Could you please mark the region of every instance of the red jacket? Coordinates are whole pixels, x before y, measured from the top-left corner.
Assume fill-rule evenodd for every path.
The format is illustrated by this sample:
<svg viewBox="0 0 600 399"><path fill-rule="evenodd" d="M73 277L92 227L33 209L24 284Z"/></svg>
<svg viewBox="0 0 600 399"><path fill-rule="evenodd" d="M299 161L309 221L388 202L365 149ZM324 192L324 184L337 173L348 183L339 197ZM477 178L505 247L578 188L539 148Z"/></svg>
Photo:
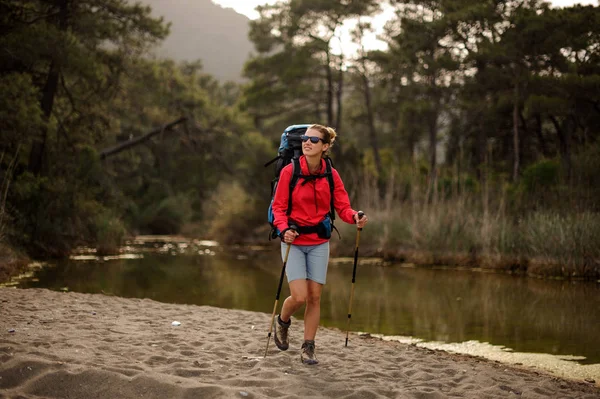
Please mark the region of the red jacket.
<svg viewBox="0 0 600 399"><path fill-rule="evenodd" d="M309 181L304 185L304 179L300 178L292 193L292 211L290 215L286 215L289 193L289 186L293 170L293 165L289 164L282 169L272 205L275 225L279 231L283 231L289 227L288 219L293 219L299 226L314 226L323 220L330 210L331 196L328 179L324 177ZM354 215L358 212L351 208L348 194L337 170L331 168L334 182L334 206L340 218L346 223L354 224ZM316 233L301 234L294 240L293 245L317 245L328 241L328 239L319 238ZM301 175L309 175L308 165L304 155L299 158L301 169ZM326 170L325 160L321 160L321 170L318 174L324 174Z"/></svg>

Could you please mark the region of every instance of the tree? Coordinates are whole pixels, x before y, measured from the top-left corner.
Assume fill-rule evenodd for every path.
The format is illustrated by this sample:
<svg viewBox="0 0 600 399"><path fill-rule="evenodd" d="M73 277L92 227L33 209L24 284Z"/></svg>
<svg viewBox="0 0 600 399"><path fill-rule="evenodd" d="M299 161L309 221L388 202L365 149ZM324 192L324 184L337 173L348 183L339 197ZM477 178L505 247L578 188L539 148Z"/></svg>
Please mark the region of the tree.
<svg viewBox="0 0 600 399"><path fill-rule="evenodd" d="M37 176L42 171L51 127L49 123L57 123L60 134L65 135L68 124L81 122L76 115L82 115L82 109L99 96L113 96L119 74L124 66L124 60L145 50L148 46L165 37L168 31L162 20L150 18L150 9L137 4L131 5L121 0L81 1L65 0L22 1L8 1L9 19L8 33L4 38L5 50L1 63L3 72L27 72L41 92L40 106L45 123L33 140L29 153L28 170ZM110 71L110 75L103 72Z"/></svg>
<svg viewBox="0 0 600 399"><path fill-rule="evenodd" d="M451 88L458 65L449 42L448 22L444 19L444 1L420 1L402 2L398 1L397 12L400 20L397 33L389 32L390 37L388 43L393 53L397 55L402 63L410 66L410 71L404 83L412 85L413 101L421 102L421 110L428 134L429 148L429 180L428 197L432 195L436 186L438 162L437 158L439 127L440 117L443 113L444 101L449 98Z"/></svg>
<svg viewBox="0 0 600 399"><path fill-rule="evenodd" d="M368 139L373 155L376 170L376 174L379 181L378 188L383 189L383 168L380 153L379 135L375 123L375 114L372 91L372 84L370 77L374 68L372 63L368 58L368 54L364 47L363 38L366 30L371 28L368 24L364 24L359 21L354 32L354 40L359 43L359 48L357 56L352 65L352 69L357 75L359 80L358 87L358 91L361 92L364 99L364 112L360 115L365 121L368 133Z"/></svg>
<svg viewBox="0 0 600 399"><path fill-rule="evenodd" d="M269 118L278 117L297 122L298 118L309 118L339 128L341 123L344 54L333 54L332 44L339 34L340 27L348 19L373 13L377 8L377 1L337 0L293 0L288 3L281 2L270 6L258 7L261 17L257 20L251 22L250 38L255 44L258 54L249 60L245 68L245 76L252 80L244 92L246 99L246 107L259 123Z"/></svg>
<svg viewBox="0 0 600 399"><path fill-rule="evenodd" d="M168 33L167 26L159 19L151 18L149 8L119 0L82 1L64 0L14 1L2 1L0 70L3 76L19 77L14 83L2 86L4 97L20 85L24 90L20 99L32 120L13 124L20 144L19 162L15 168L13 189L8 199L19 233L17 239L45 253L62 254L81 236L89 236L89 222L101 206L95 199L104 194L97 180L96 157L92 148L106 133L110 124L105 105L118 93L120 78L129 61L138 56ZM0 150L14 147L13 143L1 140ZM33 96L38 97L31 103Z"/></svg>
<svg viewBox="0 0 600 399"><path fill-rule="evenodd" d="M526 100L526 110L528 115L549 120L555 132L558 150L565 174L570 182L572 175L572 155L574 146L584 147L594 142L598 137L600 129L600 69L600 49L598 45L600 38L600 30L598 26L600 15L598 7L575 6L575 7L547 11L538 18L544 18L544 32L551 32L545 35L546 62L543 74L538 74L532 84L535 90Z"/></svg>

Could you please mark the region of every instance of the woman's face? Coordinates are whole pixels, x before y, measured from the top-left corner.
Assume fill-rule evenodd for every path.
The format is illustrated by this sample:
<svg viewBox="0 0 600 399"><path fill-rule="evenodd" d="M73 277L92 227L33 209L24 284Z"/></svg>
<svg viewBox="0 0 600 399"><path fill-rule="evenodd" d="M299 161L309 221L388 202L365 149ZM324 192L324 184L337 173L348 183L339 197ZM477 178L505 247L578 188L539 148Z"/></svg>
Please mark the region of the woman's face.
<svg viewBox="0 0 600 399"><path fill-rule="evenodd" d="M302 142L302 146L303 154L307 156L321 155L324 152L329 148L329 144L324 143L322 139L323 139L323 134L315 129L309 129L303 134L309 138ZM321 139L317 143L313 143L309 137L315 137Z"/></svg>

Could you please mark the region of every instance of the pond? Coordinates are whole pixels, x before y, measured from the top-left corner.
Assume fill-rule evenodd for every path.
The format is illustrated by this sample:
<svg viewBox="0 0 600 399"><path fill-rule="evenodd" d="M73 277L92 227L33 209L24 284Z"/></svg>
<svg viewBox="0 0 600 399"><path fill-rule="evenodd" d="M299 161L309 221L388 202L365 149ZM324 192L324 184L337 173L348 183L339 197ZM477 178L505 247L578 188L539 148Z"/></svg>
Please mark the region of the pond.
<svg viewBox="0 0 600 399"><path fill-rule="evenodd" d="M505 347L507 351L540 353L574 357L569 359L582 365L600 363L600 284L547 281L509 275L379 264L364 259L359 261L352 311L351 330L378 334L408 337L414 341L450 343L476 342ZM151 299L163 302L203 305L249 310L271 314L282 264L278 254L278 245L262 248L225 248L210 242L197 241L185 243L154 242L150 239L127 247L125 256L101 258L92 254L76 256L72 259L40 268L30 277L19 281L18 288L43 288ZM333 259L329 267L328 280L322 295L322 325L345 330L352 275L352 258L347 261ZM285 283L280 306L288 291Z"/></svg>

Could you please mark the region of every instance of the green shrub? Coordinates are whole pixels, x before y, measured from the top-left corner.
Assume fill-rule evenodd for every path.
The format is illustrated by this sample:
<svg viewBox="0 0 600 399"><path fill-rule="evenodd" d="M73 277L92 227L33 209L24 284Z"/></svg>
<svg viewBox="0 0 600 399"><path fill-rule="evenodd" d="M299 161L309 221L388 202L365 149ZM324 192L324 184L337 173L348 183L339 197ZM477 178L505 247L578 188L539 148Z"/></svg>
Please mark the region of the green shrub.
<svg viewBox="0 0 600 399"><path fill-rule="evenodd" d="M183 225L190 220L192 213L191 201L185 195L180 195L168 197L164 199L156 204L152 204L143 211L140 217L140 227L142 231L152 234L175 234L179 233Z"/></svg>
<svg viewBox="0 0 600 399"><path fill-rule="evenodd" d="M584 185L592 187L600 188L600 142L598 142L593 145L591 145L581 152L574 154L572 162L574 174L578 183Z"/></svg>
<svg viewBox="0 0 600 399"><path fill-rule="evenodd" d="M260 208L257 206L255 201L237 181L222 181L216 189L203 205L203 212L205 216L206 226L206 230L209 237L225 244L238 243L242 241L250 235L250 230L256 227L257 223L261 223L267 226L266 219L266 209L261 218L258 213Z"/></svg>
<svg viewBox="0 0 600 399"><path fill-rule="evenodd" d="M475 178L471 176L467 176L466 178L462 179L461 190L468 193L473 193L478 192L480 188L480 184L479 183Z"/></svg>
<svg viewBox="0 0 600 399"><path fill-rule="evenodd" d="M102 255L118 253L119 248L121 244L126 231L125 227L119 218L109 211L105 211L97 216L95 219L96 244L97 254Z"/></svg>
<svg viewBox="0 0 600 399"><path fill-rule="evenodd" d="M18 142L24 144L30 141L44 124L39 100L40 94L30 76L26 74L16 73L3 73L0 77L0 119L2 122L2 142L0 142L0 150L10 149L11 156Z"/></svg>
<svg viewBox="0 0 600 399"><path fill-rule="evenodd" d="M573 172L573 185L570 187L571 193L569 194L577 200L570 203L575 204L581 209L591 209L596 211L600 211L600 206L597 199L600 195L600 142L588 147L583 151L574 155L572 160Z"/></svg>
<svg viewBox="0 0 600 399"><path fill-rule="evenodd" d="M543 190L551 189L558 185L560 177L560 164L557 160L544 159L529 166L524 170L522 175L521 184L526 193L531 194L540 192Z"/></svg>

